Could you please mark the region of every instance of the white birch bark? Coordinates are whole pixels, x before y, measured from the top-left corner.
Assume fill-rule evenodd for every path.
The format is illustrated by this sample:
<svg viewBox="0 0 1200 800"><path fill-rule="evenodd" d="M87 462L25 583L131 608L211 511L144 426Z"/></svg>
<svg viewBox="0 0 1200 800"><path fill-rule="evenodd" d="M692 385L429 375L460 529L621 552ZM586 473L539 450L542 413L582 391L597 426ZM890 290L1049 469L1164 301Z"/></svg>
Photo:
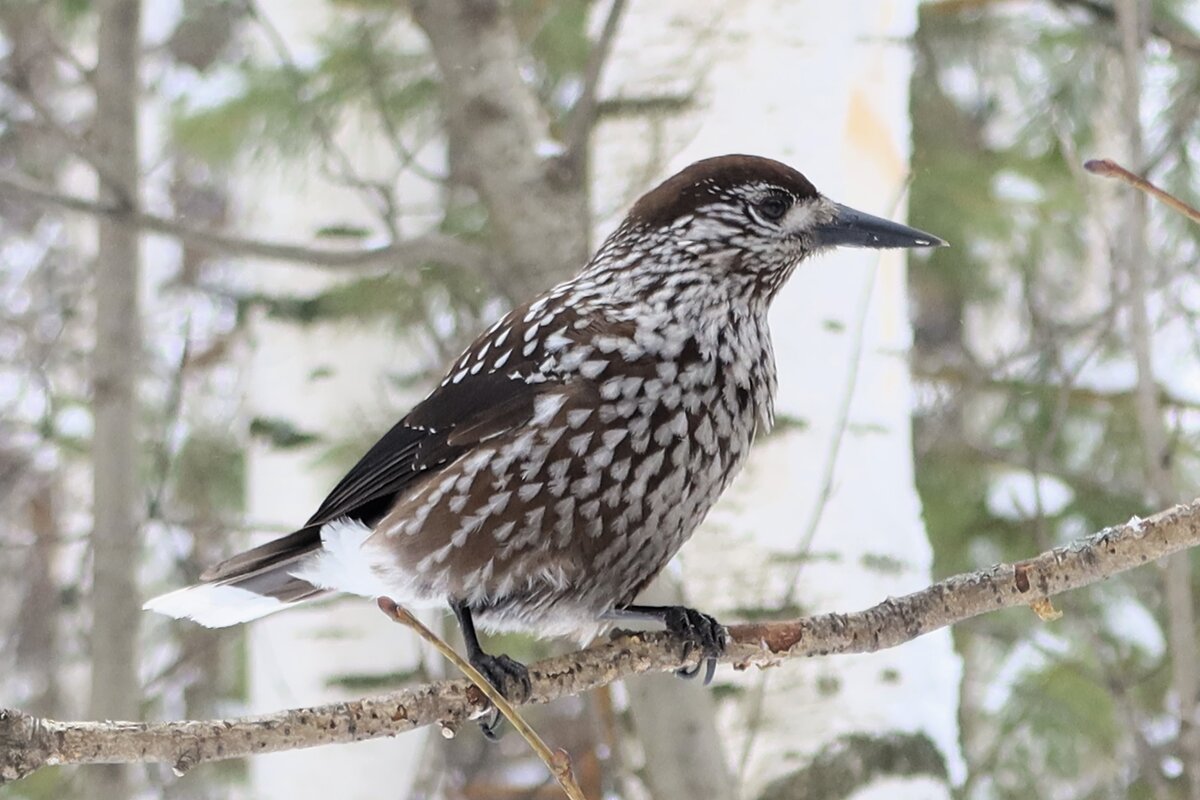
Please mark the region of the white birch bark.
<svg viewBox="0 0 1200 800"><path fill-rule="evenodd" d="M745 609L774 608L790 600L811 611L850 610L920 587L930 579L931 554L913 481L904 256L898 252L842 251L806 263L776 301L772 322L780 379L777 413L786 426L758 445L744 473L681 556L689 602L735 620ZM596 209L614 216L650 181L702 157L737 151L776 157L802 170L827 196L869 212L902 219L909 146L908 91L912 60L904 41L916 24L912 0L867 0L838 4L761 0L739 3L635 2L617 40L603 95L607 99L687 101L682 112L619 116L603 124L595 139ZM765 673L718 675L746 692L723 710L722 725L743 797L756 797L774 779L803 768L813 755L846 733L922 732L937 746L953 773L960 772L955 714L960 670L948 633L942 632L886 653L790 665ZM927 776L887 779L887 797L948 797L947 782ZM878 796L879 783L862 794Z"/></svg>

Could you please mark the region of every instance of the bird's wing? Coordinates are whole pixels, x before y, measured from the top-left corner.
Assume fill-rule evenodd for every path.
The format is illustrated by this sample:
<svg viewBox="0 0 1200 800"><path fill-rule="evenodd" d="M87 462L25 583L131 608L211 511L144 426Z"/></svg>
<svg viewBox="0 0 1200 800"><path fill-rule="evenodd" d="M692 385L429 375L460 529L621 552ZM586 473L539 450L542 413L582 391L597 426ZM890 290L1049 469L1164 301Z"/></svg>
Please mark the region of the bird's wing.
<svg viewBox="0 0 1200 800"><path fill-rule="evenodd" d="M307 553L320 544L322 526L343 517L372 526L387 513L409 485L458 458L478 442L522 424L532 415L538 397L561 386L559 382L543 380L528 383L521 371L515 369L502 373L467 375L458 382L442 384L389 431L344 475L304 526L293 533L234 556L206 570L201 576L202 581L214 582L248 574Z"/></svg>
<svg viewBox="0 0 1200 800"><path fill-rule="evenodd" d="M559 386L551 381L530 382L516 370L503 373L484 373L466 376L458 382L442 385L383 436L337 484L305 526L317 526L345 516L371 525L384 515L403 491L414 481L435 471L463 454L476 443L519 426L532 417L537 397Z"/></svg>

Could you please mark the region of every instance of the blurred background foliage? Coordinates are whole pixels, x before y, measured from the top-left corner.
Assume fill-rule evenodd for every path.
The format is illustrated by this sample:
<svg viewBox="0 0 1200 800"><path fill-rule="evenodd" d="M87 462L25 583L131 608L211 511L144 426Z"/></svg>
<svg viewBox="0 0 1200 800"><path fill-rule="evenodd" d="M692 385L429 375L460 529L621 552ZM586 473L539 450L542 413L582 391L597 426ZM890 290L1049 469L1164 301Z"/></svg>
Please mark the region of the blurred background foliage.
<svg viewBox="0 0 1200 800"><path fill-rule="evenodd" d="M1112 6L1098 2L925 4L914 43L916 62L911 98L914 146L910 220L955 244L909 266L916 342L911 361L922 397L913 421L917 479L939 575L1056 546L1089 531L1154 510L1143 474L1142 434L1135 415L1127 284L1111 252L1122 234L1122 210L1081 167L1084 158L1107 157L1131 124L1143 130L1144 154L1134 169L1194 200L1200 126L1200 59L1193 3L1155 2L1150 10L1141 120L1128 120L1113 109L1120 86L1117 19ZM986 616L954 628L965 671L959 719L971 774L962 794L968 797L1189 797L1172 691L1169 614L1159 573L1145 570L1061 599L1064 618L1033 633L1012 617ZM1179 340L1185 359L1197 342L1195 277L1200 227L1173 213L1153 211L1146 264L1157 299L1151 305L1155 329ZM1182 500L1195 494L1197 397L1194 379L1172 380L1169 365L1158 389L1172 435L1167 458Z"/></svg>

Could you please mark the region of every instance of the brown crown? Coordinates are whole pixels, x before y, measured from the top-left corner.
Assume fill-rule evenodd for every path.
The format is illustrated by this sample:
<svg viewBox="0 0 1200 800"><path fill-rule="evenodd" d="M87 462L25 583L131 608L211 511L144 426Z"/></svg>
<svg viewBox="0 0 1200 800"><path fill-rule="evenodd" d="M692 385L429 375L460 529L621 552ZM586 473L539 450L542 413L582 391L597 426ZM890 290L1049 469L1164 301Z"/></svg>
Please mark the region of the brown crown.
<svg viewBox="0 0 1200 800"><path fill-rule="evenodd" d="M756 156L733 154L697 161L641 197L632 208L628 216L630 222L656 227L667 225L679 217L694 211L699 207L719 200L724 192L735 186L753 183L767 183L788 192L798 199L815 198L819 194L813 185L798 171L778 161Z"/></svg>

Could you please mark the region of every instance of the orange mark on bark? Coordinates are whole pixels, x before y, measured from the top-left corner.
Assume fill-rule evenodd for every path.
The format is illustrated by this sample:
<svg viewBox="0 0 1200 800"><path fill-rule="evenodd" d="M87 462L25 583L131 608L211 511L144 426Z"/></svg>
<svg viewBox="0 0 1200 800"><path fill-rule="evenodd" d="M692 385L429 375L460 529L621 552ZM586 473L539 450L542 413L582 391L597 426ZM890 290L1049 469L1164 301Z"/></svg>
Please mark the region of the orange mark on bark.
<svg viewBox="0 0 1200 800"><path fill-rule="evenodd" d="M884 175L898 176L904 174L907 167L896 147L892 129L871 104L868 96L862 89L856 88L851 95L846 121L846 134L853 151L875 162Z"/></svg>

